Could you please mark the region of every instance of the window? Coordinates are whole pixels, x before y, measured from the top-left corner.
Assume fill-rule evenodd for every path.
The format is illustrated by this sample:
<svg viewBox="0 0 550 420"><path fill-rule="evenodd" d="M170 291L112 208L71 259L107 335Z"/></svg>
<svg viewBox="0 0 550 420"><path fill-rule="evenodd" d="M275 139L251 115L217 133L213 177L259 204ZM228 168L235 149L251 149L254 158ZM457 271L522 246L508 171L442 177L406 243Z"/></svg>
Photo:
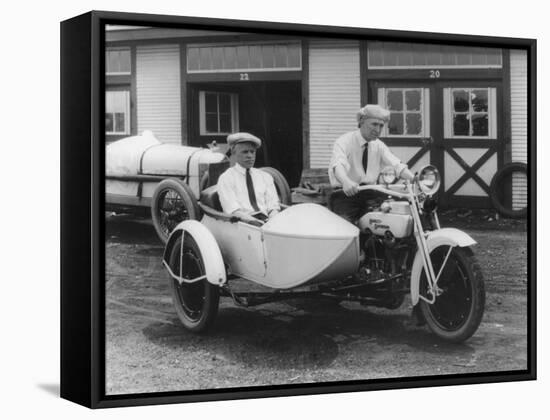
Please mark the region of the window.
<svg viewBox="0 0 550 420"><path fill-rule="evenodd" d="M108 75L131 75L131 55L130 48L107 48L106 51L106 61L105 59L106 73Z"/></svg>
<svg viewBox="0 0 550 420"><path fill-rule="evenodd" d="M130 94L129 90L108 90L106 93L106 101L105 108L106 112L105 117L106 118L105 125L106 135L130 135Z"/></svg>
<svg viewBox="0 0 550 420"><path fill-rule="evenodd" d="M445 123L445 138L496 138L496 88L445 88L444 93Z"/></svg>
<svg viewBox="0 0 550 420"><path fill-rule="evenodd" d="M301 44L298 42L284 43L233 44L199 45L189 46L187 52L187 72L192 73L201 73L250 71L278 71L301 70Z"/></svg>
<svg viewBox="0 0 550 420"><path fill-rule="evenodd" d="M226 135L238 131L238 98L237 94L224 92L216 92L200 91L199 96L200 122L200 135Z"/></svg>
<svg viewBox="0 0 550 420"><path fill-rule="evenodd" d="M425 88L380 88L378 91L378 103L383 107L390 111L390 122L383 128L382 137L427 137L430 135L429 130L429 89Z"/></svg>

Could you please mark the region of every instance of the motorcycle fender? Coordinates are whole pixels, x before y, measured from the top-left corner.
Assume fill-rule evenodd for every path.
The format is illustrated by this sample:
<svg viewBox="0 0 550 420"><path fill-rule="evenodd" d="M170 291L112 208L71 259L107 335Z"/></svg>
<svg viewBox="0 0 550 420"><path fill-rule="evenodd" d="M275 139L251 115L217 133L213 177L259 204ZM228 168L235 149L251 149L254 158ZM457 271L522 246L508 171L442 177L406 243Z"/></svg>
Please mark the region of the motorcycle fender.
<svg viewBox="0 0 550 420"><path fill-rule="evenodd" d="M216 240L210 230L201 223L195 220L186 220L177 225L170 236L165 249L163 259L163 263L168 267L169 258L177 239L183 235L191 235L198 247L202 257L208 283L216 285L222 285L226 283L226 272L222 255Z"/></svg>
<svg viewBox="0 0 550 420"><path fill-rule="evenodd" d="M453 246L466 247L471 246L477 243L473 238L461 230L454 228L443 228L429 233L426 240L429 252L440 246ZM420 277L424 268L424 263L421 251L417 250L411 271L411 297L412 305L415 306L419 300L419 289Z"/></svg>

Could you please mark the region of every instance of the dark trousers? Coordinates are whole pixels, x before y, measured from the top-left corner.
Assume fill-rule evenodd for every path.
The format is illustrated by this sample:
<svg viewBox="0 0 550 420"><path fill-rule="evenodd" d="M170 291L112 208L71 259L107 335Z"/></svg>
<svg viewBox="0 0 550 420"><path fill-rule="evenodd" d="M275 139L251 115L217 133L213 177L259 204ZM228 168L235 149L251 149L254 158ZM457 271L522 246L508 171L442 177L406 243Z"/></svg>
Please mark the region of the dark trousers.
<svg viewBox="0 0 550 420"><path fill-rule="evenodd" d="M376 191L361 191L353 197L347 197L342 190L338 190L330 195L328 203L328 206L330 210L352 223L356 223L358 219L362 216L369 210L381 203L386 197L384 194Z"/></svg>

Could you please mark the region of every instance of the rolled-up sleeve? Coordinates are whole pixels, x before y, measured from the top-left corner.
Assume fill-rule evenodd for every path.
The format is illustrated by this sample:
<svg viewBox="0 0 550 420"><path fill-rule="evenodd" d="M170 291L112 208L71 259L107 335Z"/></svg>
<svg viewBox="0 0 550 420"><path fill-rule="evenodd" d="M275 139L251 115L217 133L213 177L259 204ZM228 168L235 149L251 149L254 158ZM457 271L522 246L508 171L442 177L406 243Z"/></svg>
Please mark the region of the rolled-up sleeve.
<svg viewBox="0 0 550 420"><path fill-rule="evenodd" d="M221 205L224 212L230 214L239 209L240 207L235 190L232 184L232 179L229 173L224 173L219 177L217 185L218 187L218 193Z"/></svg>
<svg viewBox="0 0 550 420"><path fill-rule="evenodd" d="M336 141L334 145L329 166L329 171L333 171L336 166L342 165L346 171L350 171L350 164L348 160L347 153L344 145L340 141Z"/></svg>
<svg viewBox="0 0 550 420"><path fill-rule="evenodd" d="M382 161L384 165L392 166L395 170L398 176L399 176L404 169L408 166L402 162L399 158L395 156L385 144L382 144Z"/></svg>

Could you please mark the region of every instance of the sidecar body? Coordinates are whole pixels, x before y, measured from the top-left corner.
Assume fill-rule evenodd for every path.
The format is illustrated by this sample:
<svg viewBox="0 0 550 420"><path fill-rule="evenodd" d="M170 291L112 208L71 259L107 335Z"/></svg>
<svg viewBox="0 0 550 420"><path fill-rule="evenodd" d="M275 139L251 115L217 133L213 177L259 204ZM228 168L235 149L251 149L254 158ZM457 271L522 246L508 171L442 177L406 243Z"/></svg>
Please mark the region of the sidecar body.
<svg viewBox="0 0 550 420"><path fill-rule="evenodd" d="M175 240L183 234L209 236L207 248L218 248L228 273L272 288L284 289L313 284L336 278L341 278L357 272L359 264L359 229L319 204L300 204L289 207L272 218L260 227L249 224L222 212L217 195L216 186L203 190L200 203L204 215L201 221L186 221L177 226L172 234L165 253L166 264ZM211 283L220 285L220 276L216 274L207 279ZM193 229L191 225L200 223L208 229ZM205 255L211 250L201 249L201 253Z"/></svg>

